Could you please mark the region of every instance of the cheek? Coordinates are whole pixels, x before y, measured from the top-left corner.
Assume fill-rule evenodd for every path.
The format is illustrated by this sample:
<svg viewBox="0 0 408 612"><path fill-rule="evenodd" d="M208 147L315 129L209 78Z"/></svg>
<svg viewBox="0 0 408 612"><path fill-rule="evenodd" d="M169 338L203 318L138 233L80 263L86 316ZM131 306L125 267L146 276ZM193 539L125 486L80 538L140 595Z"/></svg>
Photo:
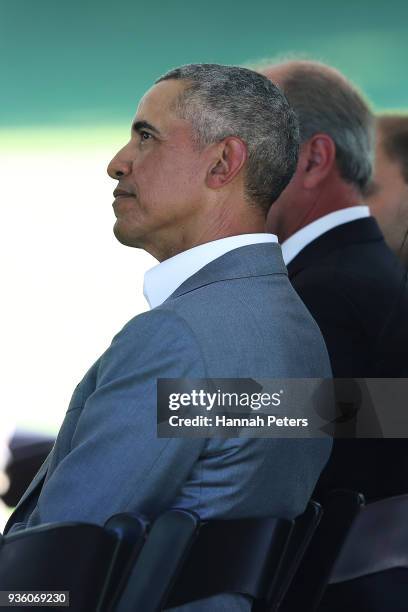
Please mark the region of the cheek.
<svg viewBox="0 0 408 612"><path fill-rule="evenodd" d="M179 209L183 203L192 203L201 199L205 180L205 174L202 161L197 153L182 145L169 147L158 147L147 152L133 167L133 174L132 179L138 198L139 207L143 210L160 215L167 214L170 209Z"/></svg>
<svg viewBox="0 0 408 612"><path fill-rule="evenodd" d="M373 180L380 186L380 191L374 195L373 200L374 205L390 214L398 208L404 196L405 184L400 173L399 167L395 164L384 163L379 167L378 167Z"/></svg>
<svg viewBox="0 0 408 612"><path fill-rule="evenodd" d="M156 167L154 178L155 185L152 185L152 188L161 192L166 189L174 194L178 194L181 198L183 194L194 193L201 184L200 179L200 167L191 156L186 155L182 156L178 151L173 158L166 156L166 160L160 160Z"/></svg>
<svg viewBox="0 0 408 612"><path fill-rule="evenodd" d="M391 181L380 183L380 191L372 199L370 203L375 213L386 222L391 220L396 215L401 203L402 193L399 185Z"/></svg>

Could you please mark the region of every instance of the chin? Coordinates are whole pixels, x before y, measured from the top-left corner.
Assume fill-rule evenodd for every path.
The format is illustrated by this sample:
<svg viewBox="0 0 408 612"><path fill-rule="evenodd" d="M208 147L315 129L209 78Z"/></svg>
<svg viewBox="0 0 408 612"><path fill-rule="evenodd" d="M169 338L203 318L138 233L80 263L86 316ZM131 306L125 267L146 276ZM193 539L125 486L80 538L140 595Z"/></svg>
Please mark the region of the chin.
<svg viewBox="0 0 408 612"><path fill-rule="evenodd" d="M129 232L123 231L123 228L121 228L117 220L113 228L113 232L117 240L122 244L126 246L137 248L143 248L140 242L135 237L130 235Z"/></svg>

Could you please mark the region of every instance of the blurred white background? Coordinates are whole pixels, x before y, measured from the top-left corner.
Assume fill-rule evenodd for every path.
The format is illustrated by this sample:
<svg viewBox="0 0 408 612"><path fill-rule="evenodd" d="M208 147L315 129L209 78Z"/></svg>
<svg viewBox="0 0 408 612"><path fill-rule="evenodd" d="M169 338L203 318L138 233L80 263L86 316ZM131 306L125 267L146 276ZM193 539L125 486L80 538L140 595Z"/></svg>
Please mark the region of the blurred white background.
<svg viewBox="0 0 408 612"><path fill-rule="evenodd" d="M118 148L110 144L105 146L72 148L55 147L18 149L7 152L0 148L2 238L1 243L3 268L1 330L1 393L3 418L24 427L52 433L57 431L62 421L73 390L86 371L107 347L115 334L132 317L148 308L142 293L144 272L158 262L144 252L126 247L117 242L112 231L114 220L112 192L116 183L106 175L106 165Z"/></svg>

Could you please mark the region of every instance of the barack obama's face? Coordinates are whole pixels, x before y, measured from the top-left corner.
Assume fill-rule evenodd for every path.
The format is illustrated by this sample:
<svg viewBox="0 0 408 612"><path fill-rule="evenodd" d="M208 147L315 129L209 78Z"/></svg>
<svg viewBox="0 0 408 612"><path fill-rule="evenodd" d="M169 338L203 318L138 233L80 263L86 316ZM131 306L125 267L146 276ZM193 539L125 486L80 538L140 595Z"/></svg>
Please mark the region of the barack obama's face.
<svg viewBox="0 0 408 612"><path fill-rule="evenodd" d="M190 247L189 240L200 220L200 211L204 204L208 163L205 150L200 150L195 141L191 123L176 115L176 101L187 84L180 80L167 80L154 85L141 100L132 124L130 140L112 159L108 167L108 174L118 182L114 195L113 209L116 217L113 233L120 242L128 246L143 248L161 261Z"/></svg>

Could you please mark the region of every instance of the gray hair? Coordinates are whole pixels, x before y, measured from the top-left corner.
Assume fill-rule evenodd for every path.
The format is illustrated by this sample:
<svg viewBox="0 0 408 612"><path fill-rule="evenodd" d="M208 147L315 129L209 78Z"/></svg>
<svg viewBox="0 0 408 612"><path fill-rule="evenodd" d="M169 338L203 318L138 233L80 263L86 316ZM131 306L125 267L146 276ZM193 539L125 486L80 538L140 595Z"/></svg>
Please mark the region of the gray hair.
<svg viewBox="0 0 408 612"><path fill-rule="evenodd" d="M187 86L177 101L177 115L191 123L198 146L203 147L231 136L239 137L247 144L248 158L245 168L245 196L248 201L260 206L266 214L271 206L289 182L295 171L298 157L299 133L296 117L282 92L264 76L245 68L213 64L191 64L171 70L157 80L156 83L170 79L185 80Z"/></svg>
<svg viewBox="0 0 408 612"><path fill-rule="evenodd" d="M317 133L327 133L336 144L336 160L339 171L344 180L354 184L363 192L371 177L374 154L374 118L368 106L358 92L340 73L322 64L315 62L296 62L293 67L282 80L283 89L299 120L301 145Z"/></svg>

